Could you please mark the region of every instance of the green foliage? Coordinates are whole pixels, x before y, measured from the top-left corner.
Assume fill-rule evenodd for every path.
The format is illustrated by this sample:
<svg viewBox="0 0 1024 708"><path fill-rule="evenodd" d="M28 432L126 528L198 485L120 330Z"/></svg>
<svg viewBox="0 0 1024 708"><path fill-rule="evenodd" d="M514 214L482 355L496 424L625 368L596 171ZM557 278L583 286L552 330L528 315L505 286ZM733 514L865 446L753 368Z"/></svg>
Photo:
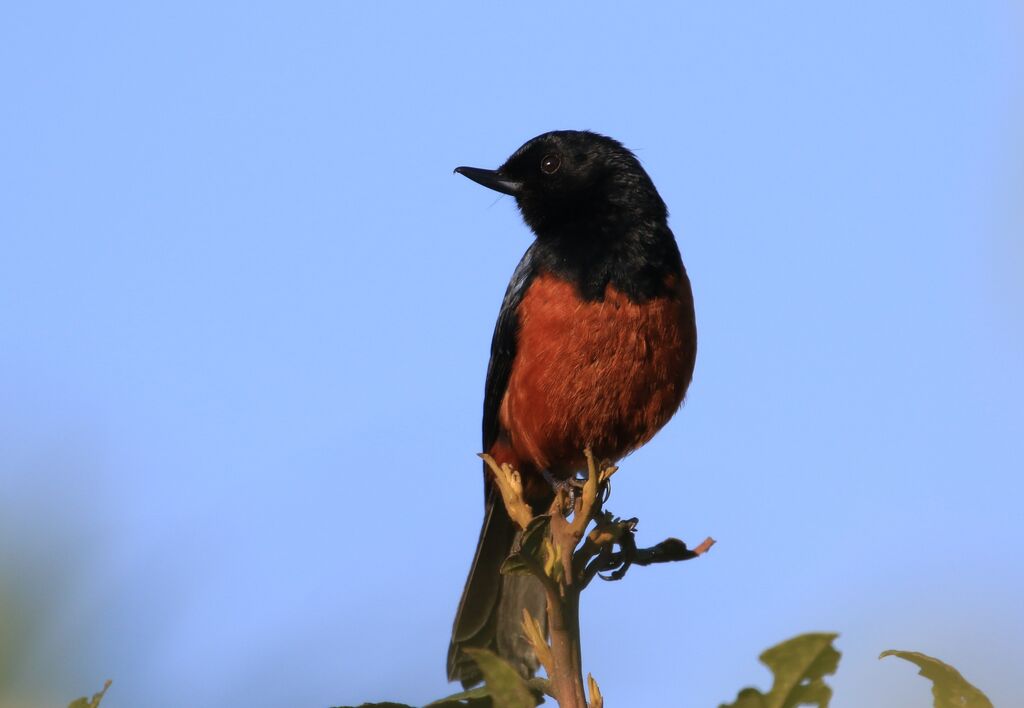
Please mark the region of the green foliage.
<svg viewBox="0 0 1024 708"><path fill-rule="evenodd" d="M93 695L91 699L85 697L81 697L73 701L69 704L68 708L98 708L100 703L112 682L111 680L107 680L104 685L103 689L99 692Z"/></svg>
<svg viewBox="0 0 1024 708"><path fill-rule="evenodd" d="M467 654L477 663L485 680L484 685L454 694L430 703L425 708L533 708L543 702L542 694L546 693L550 694L550 687L547 680L538 678L524 680L509 663L489 650L479 649L467 649ZM407 704L389 703L365 703L355 708L415 708Z"/></svg>
<svg viewBox="0 0 1024 708"><path fill-rule="evenodd" d="M746 688L740 691L735 702L728 704L721 704L719 708L794 708L805 705L827 708L832 696L831 688L824 683L824 677L836 672L841 654L831 645L838 634L826 633L809 633L794 637L763 652L759 659L773 671L774 679L772 690L766 694L754 688ZM983 693L964 679L954 668L935 658L916 652L890 650L882 653L879 658L893 655L916 664L920 669L919 673L933 682L934 708L993 708L992 702Z"/></svg>
<svg viewBox="0 0 1024 708"><path fill-rule="evenodd" d="M736 701L730 704L721 704L718 708L796 708L801 705L827 708L832 696L831 688L824 683L824 677L836 673L841 654L831 645L838 635L833 633L807 633L792 638L766 650L758 657L772 671L774 678L772 689L766 694L754 688L745 688L738 693ZM485 678L485 685L454 694L429 704L423 708L533 708L543 702L543 694L551 695L551 687L546 679L536 678L524 680L510 664L492 652L481 649L468 649L468 653L478 665ZM887 650L878 657L896 656L919 666L919 673L933 683L934 708L994 708L985 694L967 681L956 669L937 659L918 652ZM112 682L108 679L101 690L90 698L81 697L69 704L68 708L98 708ZM356 708L415 708L406 704L382 702L362 704Z"/></svg>
<svg viewBox="0 0 1024 708"><path fill-rule="evenodd" d="M533 708L538 704L525 682L510 664L492 652L481 649L465 649L466 653L475 661L483 674L492 699L495 705L511 708Z"/></svg>
<svg viewBox="0 0 1024 708"><path fill-rule="evenodd" d="M833 692L823 679L836 672L841 654L831 645L838 635L833 633L808 633L794 637L764 651L759 658L773 672L774 681L768 694L749 687L740 691L732 704L721 704L718 708L796 708L801 705L828 708ZM429 704L423 708L533 708L543 702L543 694L551 695L550 683L544 679L523 680L508 663L490 651L470 649L470 655L480 668L485 678L485 685L449 696ZM882 653L879 658L893 655L915 664L920 668L919 673L933 682L934 708L994 708L985 694L965 680L957 670L937 659L917 652L889 650ZM357 708L414 708L403 704L388 703L366 703ZM83 697L68 708L95 708L103 693L94 696L94 703L85 702Z"/></svg>
<svg viewBox="0 0 1024 708"><path fill-rule="evenodd" d="M459 706L479 706L483 708L491 705L491 695L489 689L485 683L484 685L457 693L427 704L424 708L455 708Z"/></svg>
<svg viewBox="0 0 1024 708"><path fill-rule="evenodd" d="M530 575L528 564L531 560L543 563L544 556L542 549L545 540L548 536L551 520L550 515L542 515L533 518L523 533L517 552L506 558L499 571L504 574L515 574Z"/></svg>
<svg viewBox="0 0 1024 708"><path fill-rule="evenodd" d="M794 708L801 705L810 705L827 708L833 691L824 683L823 676L835 673L841 654L832 647L832 641L839 635L831 633L808 633L790 639L763 652L759 658L774 673L774 682L771 690L766 694L752 688L742 689L733 704L722 704L719 708Z"/></svg>
<svg viewBox="0 0 1024 708"><path fill-rule="evenodd" d="M503 706L500 695L494 692L491 687L486 683L481 686L451 695L428 704L423 708L457 708L461 707L478 708L490 708L494 706ZM551 695L550 683L547 679L539 678L532 678L525 681L516 674L516 679L528 688L532 697L531 708L543 702L543 694ZM496 658L504 663L502 659Z"/></svg>
<svg viewBox="0 0 1024 708"><path fill-rule="evenodd" d="M917 665L920 669L919 674L931 680L933 684L932 691L934 699L934 708L993 708L991 701L978 689L971 684L954 668L937 659L918 652L887 650L878 657L896 656Z"/></svg>

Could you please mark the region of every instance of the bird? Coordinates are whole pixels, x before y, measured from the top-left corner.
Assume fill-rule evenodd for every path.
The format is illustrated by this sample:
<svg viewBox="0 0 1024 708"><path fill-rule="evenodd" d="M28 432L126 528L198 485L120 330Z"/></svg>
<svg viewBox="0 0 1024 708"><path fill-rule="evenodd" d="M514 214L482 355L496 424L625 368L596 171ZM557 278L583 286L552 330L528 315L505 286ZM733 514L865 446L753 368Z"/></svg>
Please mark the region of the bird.
<svg viewBox="0 0 1024 708"><path fill-rule="evenodd" d="M512 197L534 238L511 276L494 328L484 390L482 447L499 465L508 463L521 474L524 500L538 513L544 513L554 496L553 485L586 469L585 447L599 460L618 461L650 440L680 408L693 376L698 342L691 285L668 220L668 208L636 156L619 141L591 131L561 130L544 133L523 144L496 170L462 166L453 171L483 186ZM447 662L448 679L469 687L483 680L465 648L488 648L507 660L525 677L532 676L539 665L521 626L524 607L544 626L546 600L538 579L527 575L502 575L498 570L521 534L508 515L496 483L484 465L484 516L478 543L454 621Z"/></svg>

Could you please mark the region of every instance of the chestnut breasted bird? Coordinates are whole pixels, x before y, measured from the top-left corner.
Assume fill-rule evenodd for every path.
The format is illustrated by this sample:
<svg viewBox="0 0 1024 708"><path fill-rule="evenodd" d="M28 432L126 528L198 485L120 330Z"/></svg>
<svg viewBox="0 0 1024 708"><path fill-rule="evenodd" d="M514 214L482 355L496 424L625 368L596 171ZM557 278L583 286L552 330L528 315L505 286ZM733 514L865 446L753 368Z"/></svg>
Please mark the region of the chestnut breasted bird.
<svg viewBox="0 0 1024 708"><path fill-rule="evenodd" d="M554 497L550 479L565 479L585 469L584 449L589 446L597 459L619 460L651 439L681 405L692 377L696 353L696 331L692 289L669 225L666 206L635 155L614 139L586 131L554 131L537 136L523 145L496 170L460 166L454 171L488 188L513 196L535 239L515 269L501 305L493 336L484 392L482 448L500 464L509 463L522 474L525 500L539 513L545 511ZM538 663L521 629L523 607L543 624L546 604L541 584L533 577L498 573L518 536L497 487L484 466L485 519L455 620L448 656L448 677L469 686L483 679L463 648L487 647L511 662L523 675L532 675Z"/></svg>

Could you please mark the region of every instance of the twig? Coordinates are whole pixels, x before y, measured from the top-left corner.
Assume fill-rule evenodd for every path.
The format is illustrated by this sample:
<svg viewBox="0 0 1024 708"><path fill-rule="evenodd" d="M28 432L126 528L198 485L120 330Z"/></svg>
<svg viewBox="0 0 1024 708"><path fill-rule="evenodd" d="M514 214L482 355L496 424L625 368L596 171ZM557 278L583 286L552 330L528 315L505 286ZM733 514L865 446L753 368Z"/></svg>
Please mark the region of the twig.
<svg viewBox="0 0 1024 708"><path fill-rule="evenodd" d="M625 545L622 551L604 553L586 568L583 577L584 587L600 572L616 569L610 576L599 576L605 580L613 581L622 579L631 565L647 566L654 564L690 560L706 553L714 544L715 540L709 537L693 549L689 549L680 539L669 538L652 547L639 549L630 544Z"/></svg>
<svg viewBox="0 0 1024 708"><path fill-rule="evenodd" d="M493 473L496 484L497 483L510 518L525 530L533 518L532 510L525 502L522 495L523 488L520 474L507 463L500 465L488 454L479 454Z"/></svg>

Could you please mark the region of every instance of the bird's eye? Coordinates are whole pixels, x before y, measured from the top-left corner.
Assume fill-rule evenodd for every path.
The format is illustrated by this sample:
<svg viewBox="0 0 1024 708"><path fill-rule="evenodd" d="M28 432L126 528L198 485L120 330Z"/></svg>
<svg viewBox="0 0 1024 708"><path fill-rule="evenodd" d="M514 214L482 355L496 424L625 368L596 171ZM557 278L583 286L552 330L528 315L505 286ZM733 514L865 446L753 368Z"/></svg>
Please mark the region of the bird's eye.
<svg viewBox="0 0 1024 708"><path fill-rule="evenodd" d="M541 171L546 174L550 175L556 173L559 169L561 165L560 157L556 154L549 154L544 156L541 162Z"/></svg>

